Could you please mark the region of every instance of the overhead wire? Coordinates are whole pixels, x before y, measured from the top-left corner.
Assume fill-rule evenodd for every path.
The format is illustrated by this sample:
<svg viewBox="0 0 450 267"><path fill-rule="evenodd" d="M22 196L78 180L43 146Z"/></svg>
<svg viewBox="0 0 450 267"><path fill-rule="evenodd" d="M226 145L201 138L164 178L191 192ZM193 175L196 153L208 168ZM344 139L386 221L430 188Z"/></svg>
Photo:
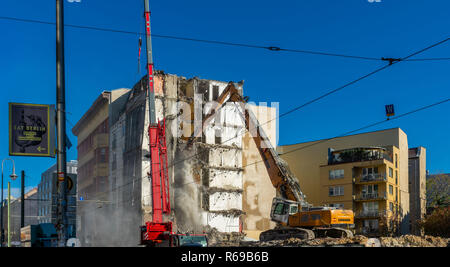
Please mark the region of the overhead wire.
<svg viewBox="0 0 450 267"><path fill-rule="evenodd" d="M390 118L389 120L384 119L358 128L341 134L330 138L328 138L313 142L310 144L281 153L281 155L286 155L298 151L326 142L339 138L347 136L375 126L408 116L415 113L437 106L446 103L450 101L450 98L447 98L440 101L421 107ZM129 182L115 188L115 189L101 193L107 193L115 191L121 188L137 181L142 180L145 176L136 178ZM259 163L264 162L264 160L258 160L251 163L242 166L242 170L250 166L255 165ZM198 183L194 181L193 182L185 183L177 186L182 186L191 184L193 183ZM120 201L119 204L127 202L128 201ZM224 170L217 170L217 172L224 172Z"/></svg>
<svg viewBox="0 0 450 267"><path fill-rule="evenodd" d="M401 61L419 61L442 60L449 60L450 58L435 58L413 59L409 59L412 57L445 42L449 40L450 38L448 38L441 41L407 56L403 58L390 61L390 63L342 86L328 92L299 106L294 108L263 124L260 124L260 126L268 123L278 118L283 117L317 101L325 97L343 89L375 74ZM352 58L371 60L388 60L383 58L368 57L364 57L331 53L294 49L288 49L277 47L269 46L253 45L237 43L190 38L165 35L152 34L152 37L192 41L225 45L264 49L272 51L281 51L303 53L330 56ZM143 33L129 31L109 29L97 27L66 24L66 27L112 32L137 35L141 36ZM12 20L25 22L36 23L51 25L55 25L55 23L35 20L6 17L0 16L0 19ZM177 164L189 159L187 158L170 165L168 168L172 167Z"/></svg>
<svg viewBox="0 0 450 267"><path fill-rule="evenodd" d="M339 138L347 136L366 129L371 128L378 125L389 122L396 119L400 119L401 118L418 112L424 110L443 104L450 101L450 98L448 98L438 102L418 108L402 114L397 116L392 117L388 120L383 120L373 123L367 125L341 134L334 137L323 139L319 141L313 142L312 143L299 148L294 149L281 153L281 155L289 154L297 151L305 149L309 147L313 146ZM259 160L242 166L244 169L249 166L254 165L261 162L264 162L264 160Z"/></svg>
<svg viewBox="0 0 450 267"><path fill-rule="evenodd" d="M360 81L369 77L402 61L424 52L428 50L444 43L450 40L450 38L445 38L447 39L442 40L408 55L402 58L402 60L396 61L381 67L346 84L330 91L322 95L307 102L292 109L262 124L260 124L253 129L255 129L272 121L283 117L288 115L309 105L315 102L341 90ZM197 157L207 152L207 150L202 152L198 153L175 162L168 166L167 165L167 169L171 168L178 164L190 159ZM221 142L222 145L227 142L232 140L238 136L229 139ZM243 134L239 135L240 136L252 130L245 130ZM163 172L164 170L166 167L163 167Z"/></svg>
<svg viewBox="0 0 450 267"><path fill-rule="evenodd" d="M258 49L262 49L275 52L286 52L308 54L325 56L346 58L355 59L375 61L384 61L387 60L383 58L360 56L333 53L320 51L316 51L300 49L296 49L284 48L276 46L257 45L240 43L223 41L211 40L187 37L157 34L152 33L151 36L156 38L160 38L196 42L229 46L241 47ZM69 24L65 24L66 27L107 32L126 34L132 35L143 36L143 32L130 31L126 30L121 30L92 26L88 26ZM0 16L0 19L7 20L24 22L51 25L56 25L56 23L47 21L27 19L3 16ZM403 59L403 61L439 61L450 60L449 56L440 58L408 59Z"/></svg>
<svg viewBox="0 0 450 267"><path fill-rule="evenodd" d="M241 134L239 136L246 134L247 132L251 132L259 127L267 124L277 119L279 119L299 110L330 95L342 90L346 88L379 72L401 62L402 61L398 61L388 64L377 69L352 81L345 84L344 85L329 91L328 92L305 103L293 108L270 120L264 123L261 123L257 126L250 130L246 130ZM433 44L425 48L419 50L401 59L407 59L424 52L428 50L444 43L450 40L450 37L443 40ZM201 152L191 156L190 156L173 163L166 168L170 168L189 159L199 156L206 152ZM221 144L227 143L227 142L232 140L237 137L234 137L227 140L221 142Z"/></svg>

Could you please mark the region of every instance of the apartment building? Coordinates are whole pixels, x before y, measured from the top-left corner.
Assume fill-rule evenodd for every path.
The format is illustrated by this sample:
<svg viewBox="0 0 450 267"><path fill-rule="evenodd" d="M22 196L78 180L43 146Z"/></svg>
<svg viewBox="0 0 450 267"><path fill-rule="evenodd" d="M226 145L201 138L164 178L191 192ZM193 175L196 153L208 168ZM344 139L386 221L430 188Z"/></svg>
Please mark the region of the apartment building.
<svg viewBox="0 0 450 267"><path fill-rule="evenodd" d="M77 235L83 246L95 246L100 238L108 235L108 230L105 226L109 217L109 190L110 186L108 181L109 171L109 116L110 104L122 95L129 91L127 89L120 89L112 91L105 91L101 93L90 107L72 129L73 134L78 138L77 142L78 160L78 179L77 184L78 190L77 195L78 201L77 224Z"/></svg>
<svg viewBox="0 0 450 267"><path fill-rule="evenodd" d="M55 163L54 165L42 173L40 182L37 189L37 194L39 201L37 201L38 205L38 223L48 223L57 224L57 207L58 203L57 199L58 195L58 189L56 173L57 173L57 166ZM76 236L76 223L77 201L76 195L77 189L77 167L78 163L75 159L66 163L67 170L66 172L71 181L67 184L69 190L66 191L67 197L67 205L66 216L68 225L66 225L67 236L72 237Z"/></svg>
<svg viewBox="0 0 450 267"><path fill-rule="evenodd" d="M308 202L314 205L325 205L354 210L355 215L356 232L371 235L379 235L385 232L404 234L409 233L411 229L408 166L408 144L407 135L399 128L390 129L347 136L326 140L321 140L278 147L278 151L283 159L289 164L291 170L297 177Z"/></svg>
<svg viewBox="0 0 450 267"><path fill-rule="evenodd" d="M22 207L21 197L16 198L12 198L10 205L10 220L11 240L11 244L13 247L20 246L21 220L21 205ZM38 189L34 188L25 193L24 197L25 201L24 208L24 226L38 224L38 204L39 200L37 195ZM8 226L7 221L8 211L7 202L5 199L4 203L3 214L4 221L3 222L3 227L5 234L5 240L4 246L6 245L8 234Z"/></svg>
<svg viewBox="0 0 450 267"><path fill-rule="evenodd" d="M355 212L355 220L356 232L366 235L378 234L382 231L391 232L396 232L400 221L398 216L400 207L399 188L398 148L394 146L390 146L386 148L378 147L361 147L337 150L329 149L329 153L328 164L320 166L320 180L322 205L351 209Z"/></svg>

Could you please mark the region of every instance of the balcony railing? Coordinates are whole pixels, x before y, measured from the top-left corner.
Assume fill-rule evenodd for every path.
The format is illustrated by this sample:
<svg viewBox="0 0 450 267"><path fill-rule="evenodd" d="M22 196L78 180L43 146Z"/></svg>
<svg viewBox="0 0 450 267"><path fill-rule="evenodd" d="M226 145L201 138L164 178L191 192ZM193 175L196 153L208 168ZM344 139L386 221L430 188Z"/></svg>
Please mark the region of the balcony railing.
<svg viewBox="0 0 450 267"><path fill-rule="evenodd" d="M379 230L379 228L371 227L363 227L362 229L361 227L360 234L366 235L377 234L378 234Z"/></svg>
<svg viewBox="0 0 450 267"><path fill-rule="evenodd" d="M355 196L355 200L385 200L387 199L387 195L386 192L374 192L372 193L362 193L358 195Z"/></svg>
<svg viewBox="0 0 450 267"><path fill-rule="evenodd" d="M357 182L363 183L368 182L386 182L387 180L386 174L381 174L377 173L375 174L368 174L357 177L356 183Z"/></svg>
<svg viewBox="0 0 450 267"><path fill-rule="evenodd" d="M365 210L358 212L355 214L355 218L376 218L385 216L387 214L387 210L380 211L378 210Z"/></svg>
<svg viewBox="0 0 450 267"><path fill-rule="evenodd" d="M392 162L392 157L388 152L383 149L371 149L358 148L354 149L350 149L337 152L333 153L331 157L329 157L329 165L336 164L354 162L371 161L376 160L380 160L385 159Z"/></svg>

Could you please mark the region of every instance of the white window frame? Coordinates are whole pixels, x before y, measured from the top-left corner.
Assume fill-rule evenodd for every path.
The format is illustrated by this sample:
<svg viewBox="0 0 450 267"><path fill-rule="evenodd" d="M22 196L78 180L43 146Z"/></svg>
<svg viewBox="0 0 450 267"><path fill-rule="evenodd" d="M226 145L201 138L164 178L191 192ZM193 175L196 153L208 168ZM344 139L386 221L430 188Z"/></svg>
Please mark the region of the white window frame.
<svg viewBox="0 0 450 267"><path fill-rule="evenodd" d="M344 178L345 173L344 170L345 169L338 169L336 170L330 170L329 173L329 179L332 180L336 179L340 179Z"/></svg>
<svg viewBox="0 0 450 267"><path fill-rule="evenodd" d="M331 186L333 187L329 187L329 196L343 196L344 194L344 186ZM330 195L330 190L332 190L331 194Z"/></svg>

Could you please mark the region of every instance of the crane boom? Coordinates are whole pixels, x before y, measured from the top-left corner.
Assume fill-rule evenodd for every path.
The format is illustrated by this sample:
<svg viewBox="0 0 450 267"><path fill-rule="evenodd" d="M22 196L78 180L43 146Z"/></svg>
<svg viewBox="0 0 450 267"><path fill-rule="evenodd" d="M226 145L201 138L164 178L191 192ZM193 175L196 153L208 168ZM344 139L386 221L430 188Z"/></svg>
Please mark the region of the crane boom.
<svg viewBox="0 0 450 267"><path fill-rule="evenodd" d="M149 174L151 181L152 203L152 222L147 222L141 231L141 243L160 243L165 240L170 240L172 232L172 221L164 221L163 214L170 214L170 203L169 184L166 141L165 130L165 120L161 121L157 121L155 108L156 104L155 100L154 79L154 67L152 53L151 30L150 15L149 0L144 0L145 10L146 29L147 61L147 78L148 86L147 90L149 107L149 127L148 131L149 137L149 146L151 166L151 171Z"/></svg>

